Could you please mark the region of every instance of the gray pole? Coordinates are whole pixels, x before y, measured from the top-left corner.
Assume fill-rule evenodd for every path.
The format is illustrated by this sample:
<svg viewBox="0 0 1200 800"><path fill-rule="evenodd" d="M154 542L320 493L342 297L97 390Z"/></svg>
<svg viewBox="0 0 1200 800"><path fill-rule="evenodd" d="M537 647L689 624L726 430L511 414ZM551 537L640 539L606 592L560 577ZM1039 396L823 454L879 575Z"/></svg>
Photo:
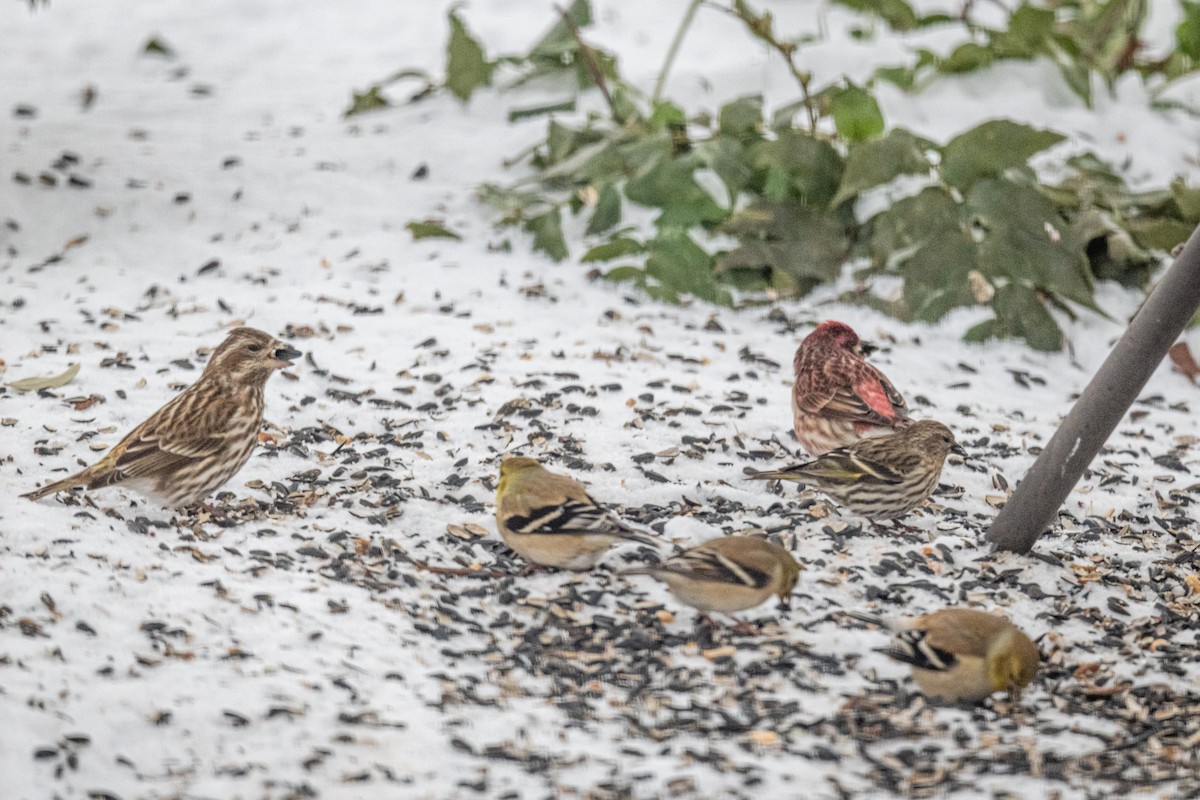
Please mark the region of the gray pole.
<svg viewBox="0 0 1200 800"><path fill-rule="evenodd" d="M1060 507L1083 473L1123 417L1166 354L1200 306L1200 238L1195 231L1143 305L1035 463L1020 483L987 532L986 539L999 549L1028 553L1040 535L1051 525Z"/></svg>

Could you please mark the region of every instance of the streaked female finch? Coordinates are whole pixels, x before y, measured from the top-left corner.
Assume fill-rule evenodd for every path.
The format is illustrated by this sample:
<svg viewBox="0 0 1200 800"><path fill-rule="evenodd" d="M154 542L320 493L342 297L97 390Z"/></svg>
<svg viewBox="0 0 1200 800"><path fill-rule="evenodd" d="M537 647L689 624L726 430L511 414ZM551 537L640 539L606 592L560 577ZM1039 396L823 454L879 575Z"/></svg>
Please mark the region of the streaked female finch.
<svg viewBox="0 0 1200 800"><path fill-rule="evenodd" d="M795 481L819 489L848 511L873 520L894 519L905 515L922 505L936 487L947 455L951 452L963 453L949 428L934 420L921 420L910 424L898 433L871 438L831 451L808 462L773 471L746 471L751 479Z"/></svg>
<svg viewBox="0 0 1200 800"><path fill-rule="evenodd" d="M710 612L729 614L758 606L774 595L786 604L798 580L800 566L786 549L760 536L732 535L712 539L669 558L657 565L626 570L621 575L648 575L665 583L670 593L682 602L706 614Z"/></svg>
<svg viewBox="0 0 1200 800"><path fill-rule="evenodd" d="M135 428L95 464L71 476L42 487L23 496L35 501L49 494L82 486L89 490L117 484L127 485L166 507L182 507L197 503L229 480L245 465L258 441L263 416L265 383L273 372L289 365L301 353L263 331L241 326L231 331L213 353L200 378Z"/></svg>
<svg viewBox="0 0 1200 800"><path fill-rule="evenodd" d="M630 526L591 498L582 484L571 478L548 471L531 457L510 457L501 461L496 496L496 524L501 537L509 547L534 564L573 570L591 569L613 545L622 542L638 542L656 546L661 543L656 537Z"/></svg>
<svg viewBox="0 0 1200 800"><path fill-rule="evenodd" d="M864 359L873 347L861 341L853 329L841 322L828 321L821 324L801 342L795 354L792 399L794 430L801 447L810 455L817 456L867 437L888 434L907 423L908 413L905 400L883 373Z"/></svg>
<svg viewBox="0 0 1200 800"><path fill-rule="evenodd" d="M925 695L953 702L978 702L998 691L1004 691L1017 698L1021 690L1035 679L1040 663L1040 652L1028 636L1006 619L993 614L962 608L948 608L913 619L882 620L869 615L853 614L856 618L879 624L895 633L893 643L882 652L897 660L913 666L913 676L919 688Z"/></svg>

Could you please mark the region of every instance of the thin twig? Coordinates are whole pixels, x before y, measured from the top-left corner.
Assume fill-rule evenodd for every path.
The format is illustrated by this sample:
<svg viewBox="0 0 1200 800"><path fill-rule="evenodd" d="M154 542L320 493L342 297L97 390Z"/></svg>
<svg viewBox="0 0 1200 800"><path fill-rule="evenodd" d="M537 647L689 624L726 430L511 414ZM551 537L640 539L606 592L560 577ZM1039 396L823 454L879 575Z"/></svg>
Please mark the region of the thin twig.
<svg viewBox="0 0 1200 800"><path fill-rule="evenodd" d="M651 100L652 107L659 103L669 74L687 31L690 27L696 12L704 0L692 0L683 17L670 45L664 62L656 79Z"/></svg>
<svg viewBox="0 0 1200 800"><path fill-rule="evenodd" d="M810 131L816 133L817 115L809 90L811 75L800 70L793 61L793 55L797 46L781 42L754 20L746 17L739 6L731 8L712 2L705 2L709 7L723 12L742 22L754 37L764 42L782 57L789 70L801 88L803 104L807 113Z"/></svg>
<svg viewBox="0 0 1200 800"><path fill-rule="evenodd" d="M601 92L607 104L614 119L618 118L617 111L602 70L591 47L583 41L578 27L567 11L560 6L555 6L555 10L559 13L578 46L586 68L593 82Z"/></svg>

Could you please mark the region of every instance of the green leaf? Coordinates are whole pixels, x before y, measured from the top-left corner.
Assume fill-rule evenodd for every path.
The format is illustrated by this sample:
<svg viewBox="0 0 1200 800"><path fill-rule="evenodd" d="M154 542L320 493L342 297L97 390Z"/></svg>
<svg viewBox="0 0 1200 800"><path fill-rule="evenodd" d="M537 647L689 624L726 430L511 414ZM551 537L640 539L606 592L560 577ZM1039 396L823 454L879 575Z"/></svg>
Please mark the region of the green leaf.
<svg viewBox="0 0 1200 800"><path fill-rule="evenodd" d="M713 258L684 232L680 230L666 230L649 243L650 254L645 265L646 274L667 290L668 296L679 293L688 293L699 299L723 305L732 305L732 297L726 290L718 286L712 275Z"/></svg>
<svg viewBox="0 0 1200 800"><path fill-rule="evenodd" d="M6 384L11 388L21 392L39 391L45 389L59 388L66 385L72 381L80 370L80 364L76 363L71 365L63 372L57 375L41 377L30 377Z"/></svg>
<svg viewBox="0 0 1200 800"><path fill-rule="evenodd" d="M888 183L903 174L928 174L932 168L917 138L903 129L894 129L884 137L875 141L861 143L852 147L845 163L845 167L837 193L831 202L831 206L836 206L867 189Z"/></svg>
<svg viewBox="0 0 1200 800"><path fill-rule="evenodd" d="M618 237L592 248L582 256L581 263L586 263L613 260L624 256L638 254L644 252L644 246L636 240L626 237Z"/></svg>
<svg viewBox="0 0 1200 800"><path fill-rule="evenodd" d="M729 205L733 206L739 193L751 185L755 176L755 170L749 161L747 148L736 138L723 135L719 135L709 142L702 144L698 150L701 156L726 186L729 196ZM788 182L786 172L783 179Z"/></svg>
<svg viewBox="0 0 1200 800"><path fill-rule="evenodd" d="M912 7L903 0L836 0L839 4L855 10L877 16L884 20L892 28L897 31L910 31L918 26L918 18Z"/></svg>
<svg viewBox="0 0 1200 800"><path fill-rule="evenodd" d="M429 238L445 238L462 241L461 235L447 228L439 221L430 219L423 221L410 221L404 227L411 232L414 241Z"/></svg>
<svg viewBox="0 0 1200 800"><path fill-rule="evenodd" d="M1062 141L1065 137L1053 131L1037 129L1004 119L986 122L950 140L942 149L941 171L947 182L963 190L981 178L999 177L1008 169L1025 165L1031 156Z"/></svg>
<svg viewBox="0 0 1200 800"><path fill-rule="evenodd" d="M731 270L766 269L780 271L796 279L815 279L822 282L832 281L839 276L851 244L841 219L825 210L788 203L764 202L756 203L739 212L723 227L723 231L738 238L738 246L718 260L718 273Z"/></svg>
<svg viewBox="0 0 1200 800"><path fill-rule="evenodd" d="M1186 241L1195 229L1194 224L1173 219L1163 218L1137 218L1125 222L1126 227L1137 243L1141 247L1169 252L1175 246Z"/></svg>
<svg viewBox="0 0 1200 800"><path fill-rule="evenodd" d="M871 220L870 250L873 264L878 268L887 267L890 261L912 252L927 241L937 236L962 229L958 205L945 188L930 186L913 196L902 199Z"/></svg>
<svg viewBox="0 0 1200 800"><path fill-rule="evenodd" d="M756 145L752 148L751 159L757 168L765 172L763 194L770 200L784 200L787 195L793 195L802 203L827 207L837 191L843 171L842 158L829 143L799 131L781 132L777 139Z"/></svg>
<svg viewBox="0 0 1200 800"><path fill-rule="evenodd" d="M1189 188L1183 178L1177 178L1170 183L1172 196L1179 209L1183 219L1193 222L1200 222L1200 189Z"/></svg>
<svg viewBox="0 0 1200 800"><path fill-rule="evenodd" d="M727 214L709 193L695 181L694 171L700 162L695 156L690 155L681 157L660 159L647 170L627 182L625 186L626 197L632 202L661 209L661 214L654 223L660 228L671 227L688 228L698 224L712 225L723 220Z"/></svg>
<svg viewBox="0 0 1200 800"><path fill-rule="evenodd" d="M545 254L555 261L561 261L567 258L569 254L562 231L561 216L560 210L556 208L526 221L523 227L526 232L532 234L534 249Z"/></svg>
<svg viewBox="0 0 1200 800"><path fill-rule="evenodd" d="M578 47L570 28L560 15L556 15L557 21L544 36L533 45L529 56L544 55L556 58L565 50ZM591 25L593 18L590 3L586 0L574 0L566 11L567 16L579 30Z"/></svg>
<svg viewBox="0 0 1200 800"><path fill-rule="evenodd" d="M345 118L359 114L387 107L391 104L382 93L380 86L373 86L363 93L352 92L352 104L344 113Z"/></svg>
<svg viewBox="0 0 1200 800"><path fill-rule="evenodd" d="M955 307L975 305L977 301L972 290L970 274L975 269L977 253L976 244L970 236L959 230L950 230L937 233L900 266L899 271L904 277L903 297L914 319L934 323Z"/></svg>
<svg viewBox="0 0 1200 800"><path fill-rule="evenodd" d="M1200 3L1182 1L1183 19L1176 28L1175 32L1177 47L1181 53L1193 59L1200 59Z"/></svg>
<svg viewBox="0 0 1200 800"><path fill-rule="evenodd" d="M992 37L991 43L997 54L1003 57L1031 58L1044 51L1054 30L1055 20L1055 12L1049 9L1039 8L1026 4L1014 11L1008 22L1007 30L998 31Z"/></svg>
<svg viewBox="0 0 1200 800"><path fill-rule="evenodd" d="M1054 205L1033 187L1004 180L983 180L974 185L965 200L965 209L975 225L983 230L983 238L979 245L979 270L990 279L1002 278L1048 291L1100 312L1095 302L1093 280L1082 243L1077 241Z"/></svg>
<svg viewBox="0 0 1200 800"><path fill-rule="evenodd" d="M554 113L575 111L576 101L573 97L569 99L531 106L510 109L508 113L508 121L513 122Z"/></svg>
<svg viewBox="0 0 1200 800"><path fill-rule="evenodd" d="M884 131L884 119L878 103L872 95L864 89L851 85L833 93L831 97L831 112L838 134L853 142L859 142L879 136Z"/></svg>
<svg viewBox="0 0 1200 800"><path fill-rule="evenodd" d="M630 282L643 283L645 279L646 273L642 268L627 265L613 268L604 274L604 279L615 282Z"/></svg>
<svg viewBox="0 0 1200 800"><path fill-rule="evenodd" d="M952 74L960 74L974 71L990 65L996 59L993 51L979 44L972 42L967 42L954 49L950 55L938 62L938 67L941 72Z"/></svg>
<svg viewBox="0 0 1200 800"><path fill-rule="evenodd" d="M486 59L482 46L469 32L453 8L448 14L451 31L447 46L447 69L446 86L460 100L467 101L477 87L490 86L494 64Z"/></svg>
<svg viewBox="0 0 1200 800"><path fill-rule="evenodd" d="M763 102L761 96L749 96L736 99L726 104L720 108L718 115L718 127L720 134L741 139L751 139L758 138L761 134L763 119Z"/></svg>
<svg viewBox="0 0 1200 800"><path fill-rule="evenodd" d="M905 91L914 91L916 84L916 69L912 67L878 67L874 74L876 78L890 83Z"/></svg>
<svg viewBox="0 0 1200 800"><path fill-rule="evenodd" d="M1064 343L1063 333L1035 291L1019 284L1009 284L998 288L991 304L997 317L970 328L965 336L967 341L980 342L995 338L1017 338L1025 340L1034 349L1045 351L1060 351Z"/></svg>
<svg viewBox="0 0 1200 800"><path fill-rule="evenodd" d="M586 231L586 235L596 235L610 229L620 222L621 216L621 200L620 193L614 184L609 183L601 187L595 209L589 221Z"/></svg>
<svg viewBox="0 0 1200 800"><path fill-rule="evenodd" d="M142 52L144 54L161 56L170 59L174 58L176 54L173 48L158 36L153 36L143 45Z"/></svg>
<svg viewBox="0 0 1200 800"><path fill-rule="evenodd" d="M668 101L663 101L655 105L650 116L647 121L648 126L653 130L666 130L674 127L687 126L687 117L682 108Z"/></svg>

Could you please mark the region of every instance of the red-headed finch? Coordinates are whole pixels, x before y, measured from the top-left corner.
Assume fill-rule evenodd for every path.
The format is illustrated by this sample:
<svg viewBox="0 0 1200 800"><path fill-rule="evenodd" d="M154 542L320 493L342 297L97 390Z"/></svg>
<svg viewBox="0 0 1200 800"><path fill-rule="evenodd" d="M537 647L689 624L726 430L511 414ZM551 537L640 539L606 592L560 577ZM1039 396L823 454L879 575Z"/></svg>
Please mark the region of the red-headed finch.
<svg viewBox="0 0 1200 800"><path fill-rule="evenodd" d="M774 595L786 604L798 580L800 566L786 549L759 536L734 535L715 538L677 554L657 565L621 571L623 575L647 575L664 582L672 595L682 602L706 614L710 612L729 614L758 606Z"/></svg>
<svg viewBox="0 0 1200 800"><path fill-rule="evenodd" d="M947 455L951 452L962 453L951 431L942 424L929 419L911 423L900 432L868 439L831 451L808 462L779 470L758 472L746 470L751 479L794 481L817 488L847 510L872 520L893 519L903 516L922 505L936 487Z"/></svg>
<svg viewBox="0 0 1200 800"><path fill-rule="evenodd" d="M913 677L923 694L954 702L978 702L998 691L1006 691L1015 698L1036 676L1040 663L1040 654L1035 644L1011 622L997 615L964 608L948 608L913 619L884 620L868 615L852 614L857 618L883 626L896 634L892 644L882 652L897 660L913 666Z"/></svg>
<svg viewBox="0 0 1200 800"><path fill-rule="evenodd" d="M213 353L201 377L134 429L96 463L76 474L22 496L36 500L52 493L80 486L91 489L123 483L167 507L182 507L198 502L227 481L245 465L258 441L264 406L264 385L273 372L288 365L301 353L263 331L241 326L231 331Z"/></svg>
<svg viewBox="0 0 1200 800"><path fill-rule="evenodd" d="M496 496L496 523L501 537L508 546L529 561L540 565L573 570L584 570L592 568L613 544L631 541L657 546L660 542L656 537L630 526L591 498L582 484L571 478L545 470L535 459L527 457L510 457L501 461Z"/></svg>
<svg viewBox="0 0 1200 800"><path fill-rule="evenodd" d="M870 349L849 326L837 321L828 321L821 324L801 342L795 354L794 365L795 378L792 395L794 430L801 446L810 455L817 456L868 437L890 433L907 422L908 411L905 400L883 373L866 361L864 356Z"/></svg>

